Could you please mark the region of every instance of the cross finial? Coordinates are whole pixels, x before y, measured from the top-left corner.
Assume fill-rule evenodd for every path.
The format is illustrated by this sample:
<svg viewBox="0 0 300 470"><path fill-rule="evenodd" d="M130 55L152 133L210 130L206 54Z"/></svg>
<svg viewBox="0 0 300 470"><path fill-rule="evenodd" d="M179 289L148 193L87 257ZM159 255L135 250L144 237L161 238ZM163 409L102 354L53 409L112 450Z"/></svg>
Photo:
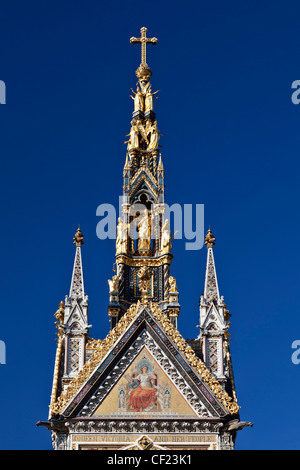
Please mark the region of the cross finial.
<svg viewBox="0 0 300 470"><path fill-rule="evenodd" d="M147 33L147 29L146 27L142 27L140 31L141 32L141 36L140 38L132 37L130 39L130 43L133 44L140 43L141 45L141 65L147 66L146 59L146 45L149 44L156 44L157 42L157 38L153 37L154 38L147 38L146 33Z"/></svg>

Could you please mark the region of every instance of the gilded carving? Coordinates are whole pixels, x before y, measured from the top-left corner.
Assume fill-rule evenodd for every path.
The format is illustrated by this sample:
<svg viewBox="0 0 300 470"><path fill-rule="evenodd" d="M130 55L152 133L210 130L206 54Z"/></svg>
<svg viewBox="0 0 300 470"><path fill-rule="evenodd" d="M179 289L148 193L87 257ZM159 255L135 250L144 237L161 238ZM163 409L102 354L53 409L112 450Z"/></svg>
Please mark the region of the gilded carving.
<svg viewBox="0 0 300 470"><path fill-rule="evenodd" d="M170 252L172 247L171 240L171 236L169 219L166 219L164 223L163 222L162 230L161 245L161 249L162 253L168 253Z"/></svg>
<svg viewBox="0 0 300 470"><path fill-rule="evenodd" d="M135 259L129 257L125 255L119 255L117 258L117 264L124 264L128 266L160 266L164 264L170 264L172 259L172 255L169 254L165 254L165 255L158 258Z"/></svg>
<svg viewBox="0 0 300 470"><path fill-rule="evenodd" d="M130 133L126 136L131 138L128 139L130 140L123 142L126 144L127 142L127 149L130 150L139 148L139 131L138 127L135 122L136 121L132 121L131 124L131 128Z"/></svg>
<svg viewBox="0 0 300 470"><path fill-rule="evenodd" d="M145 94L145 111L153 111L153 101L158 97L153 98L153 96L159 91L152 93L151 89L151 85L149 82L146 87Z"/></svg>
<svg viewBox="0 0 300 470"><path fill-rule="evenodd" d="M120 216L118 219L117 231L116 248L116 253L126 253L127 251L127 235L128 229L127 225Z"/></svg>
<svg viewBox="0 0 300 470"><path fill-rule="evenodd" d="M84 241L83 235L80 229L81 228L78 228L76 233L73 239L74 240L73 243L77 246L75 247L80 247L83 243L84 245L84 243L83 239Z"/></svg>
<svg viewBox="0 0 300 470"><path fill-rule="evenodd" d="M169 293L177 293L177 289L176 280L173 276L169 276L168 283L169 281Z"/></svg>
<svg viewBox="0 0 300 470"><path fill-rule="evenodd" d="M209 229L207 234L205 238L205 245L207 245L207 248L213 248L213 247L215 244L215 239L213 235L212 236L212 231Z"/></svg>
<svg viewBox="0 0 300 470"><path fill-rule="evenodd" d="M110 280L108 280L109 287L109 291L110 293L114 292L118 292L118 287L119 279L117 275L114 275L112 279Z"/></svg>
<svg viewBox="0 0 300 470"><path fill-rule="evenodd" d="M134 101L134 111L144 111L144 100L143 95L140 89L137 86L137 91L135 92L132 88L131 91L133 92L134 96L130 95L130 96Z"/></svg>
<svg viewBox="0 0 300 470"><path fill-rule="evenodd" d="M149 218L147 209L146 209L142 217L138 226L138 250L149 250L150 248L151 232L151 224Z"/></svg>

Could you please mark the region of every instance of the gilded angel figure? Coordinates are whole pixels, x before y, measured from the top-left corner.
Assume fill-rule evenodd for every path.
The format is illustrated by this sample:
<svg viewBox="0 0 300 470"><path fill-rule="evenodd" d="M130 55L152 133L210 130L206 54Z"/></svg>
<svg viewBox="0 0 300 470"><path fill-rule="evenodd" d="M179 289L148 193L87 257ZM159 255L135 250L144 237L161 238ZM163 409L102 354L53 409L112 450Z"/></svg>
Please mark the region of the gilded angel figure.
<svg viewBox="0 0 300 470"><path fill-rule="evenodd" d="M137 86L137 91L135 92L132 88L131 91L133 92L134 96L130 95L130 96L134 101L134 112L139 111L144 111L144 100L143 95L140 89Z"/></svg>
<svg viewBox="0 0 300 470"><path fill-rule="evenodd" d="M165 253L169 253L171 250L172 246L171 241L170 224L168 219L166 219L163 225L162 230L161 249L162 252Z"/></svg>
<svg viewBox="0 0 300 470"><path fill-rule="evenodd" d="M159 91L152 93L151 87L150 83L146 91L145 96L145 111L152 111L153 109L153 101L158 97L153 98L153 96Z"/></svg>
<svg viewBox="0 0 300 470"><path fill-rule="evenodd" d="M123 143L127 144L126 143L129 145L127 146L128 150L132 149L139 148L139 129L135 121L131 121L131 128L130 133L126 136L131 138L127 141Z"/></svg>
<svg viewBox="0 0 300 470"><path fill-rule="evenodd" d="M109 291L112 292L117 292L118 290L118 285L119 279L117 275L113 276L112 280L108 280L109 287Z"/></svg>
<svg viewBox="0 0 300 470"><path fill-rule="evenodd" d="M157 127L157 121L154 121L153 125L150 125L147 130L150 135L150 140L147 150L154 150L158 148L159 143L159 139L161 135Z"/></svg>

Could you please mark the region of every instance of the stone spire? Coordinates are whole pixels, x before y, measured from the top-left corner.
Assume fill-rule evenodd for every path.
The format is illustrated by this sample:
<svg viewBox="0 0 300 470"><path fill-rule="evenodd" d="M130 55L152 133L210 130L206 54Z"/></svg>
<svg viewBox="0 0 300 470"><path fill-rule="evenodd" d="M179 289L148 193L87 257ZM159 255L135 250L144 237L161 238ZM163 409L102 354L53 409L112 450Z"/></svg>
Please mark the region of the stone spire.
<svg viewBox="0 0 300 470"><path fill-rule="evenodd" d="M81 231L79 227L73 239L73 243L76 245L76 249L74 263L70 290L69 297L76 298L84 298L84 285L82 265L81 249L82 243L84 245L83 236Z"/></svg>
<svg viewBox="0 0 300 470"><path fill-rule="evenodd" d="M78 228L73 239L76 248L69 296L66 296L65 301L64 328L65 352L65 359L63 380L63 384L67 384L70 379L76 375L83 366L85 362L85 345L89 335L88 333L90 325L88 323L88 297L85 293L84 284L82 262L81 251L81 247L84 243L83 235L80 228Z"/></svg>
<svg viewBox="0 0 300 470"><path fill-rule="evenodd" d="M225 335L227 332L226 322L224 316L225 305L223 297L220 298L213 252L213 247L215 244L215 239L210 228L205 238L205 244L207 247L207 260L205 280L204 293L200 299L200 334L198 338L201 341L203 358L207 366L223 385L227 384L229 379L229 374L227 361L225 355L225 346L227 342Z"/></svg>

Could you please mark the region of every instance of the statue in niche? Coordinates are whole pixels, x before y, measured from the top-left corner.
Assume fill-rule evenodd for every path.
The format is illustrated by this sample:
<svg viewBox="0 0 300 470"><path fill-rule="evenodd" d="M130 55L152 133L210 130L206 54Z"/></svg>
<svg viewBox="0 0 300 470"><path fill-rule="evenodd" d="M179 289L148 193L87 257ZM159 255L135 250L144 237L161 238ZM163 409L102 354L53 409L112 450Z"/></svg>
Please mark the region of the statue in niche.
<svg viewBox="0 0 300 470"><path fill-rule="evenodd" d="M151 296L151 279L153 275L152 269L146 266L142 266L137 273L137 277L139 278L138 287L138 288L141 293L142 298L142 302L149 296Z"/></svg>
<svg viewBox="0 0 300 470"><path fill-rule="evenodd" d="M148 212L146 209L142 217L138 226L138 249L147 250L151 249L150 248L150 244L151 226L149 222Z"/></svg>
<svg viewBox="0 0 300 470"><path fill-rule="evenodd" d="M161 249L162 253L168 253L170 252L172 247L171 240L170 224L168 219L166 219L162 227L162 228Z"/></svg>
<svg viewBox="0 0 300 470"><path fill-rule="evenodd" d="M127 225L120 216L118 219L117 233L116 246L116 253L126 253L127 245Z"/></svg>

